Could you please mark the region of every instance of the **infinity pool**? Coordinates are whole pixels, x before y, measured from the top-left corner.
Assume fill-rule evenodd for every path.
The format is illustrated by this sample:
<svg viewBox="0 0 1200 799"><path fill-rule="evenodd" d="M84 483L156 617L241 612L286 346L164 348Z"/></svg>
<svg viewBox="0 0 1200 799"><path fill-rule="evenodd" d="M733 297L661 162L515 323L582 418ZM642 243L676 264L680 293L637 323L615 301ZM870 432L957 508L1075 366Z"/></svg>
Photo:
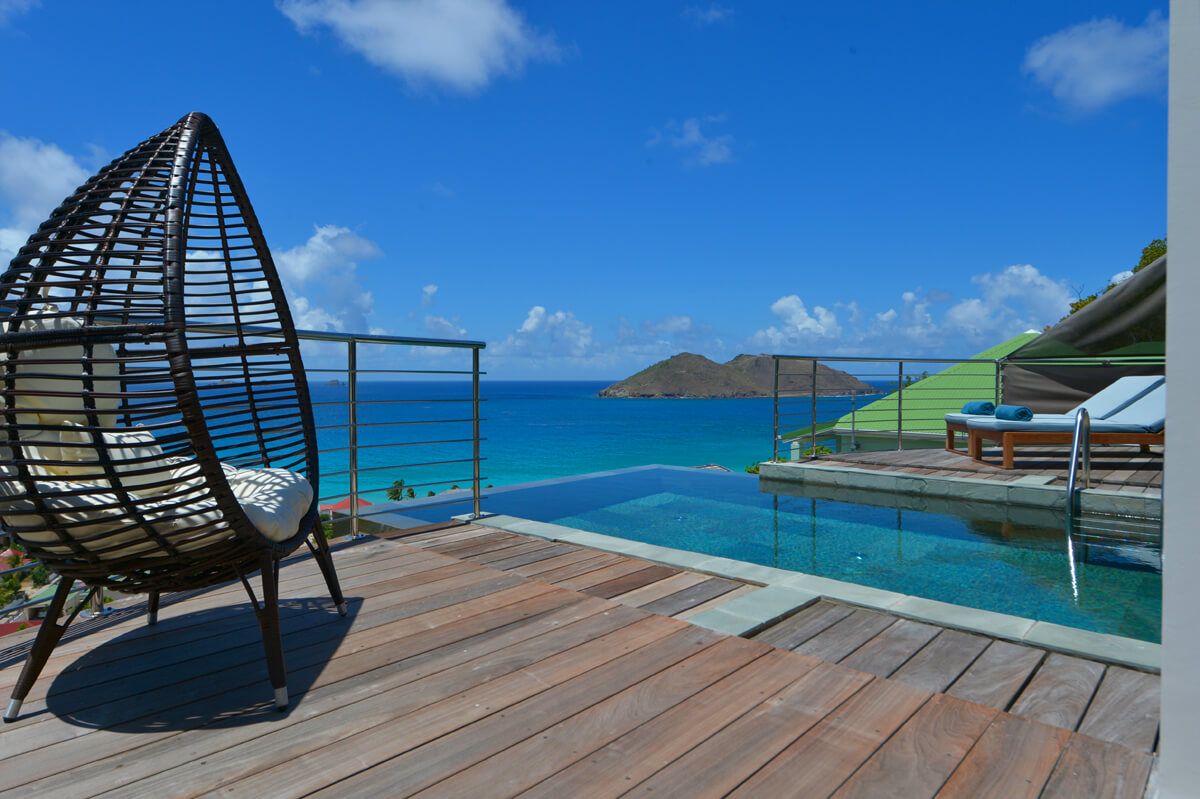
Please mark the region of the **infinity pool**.
<svg viewBox="0 0 1200 799"><path fill-rule="evenodd" d="M1159 641L1161 617L1160 538L1131 521L1129 535L1077 536L1069 543L1061 517L1049 512L962 501L935 506L923 499L877 493L853 495L828 489L784 494L761 490L758 477L664 466L652 466L489 490L484 506L490 512L542 521L662 546L721 556L983 609L1155 642ZM411 516L427 517L412 505ZM790 484L775 490L797 492Z"/></svg>

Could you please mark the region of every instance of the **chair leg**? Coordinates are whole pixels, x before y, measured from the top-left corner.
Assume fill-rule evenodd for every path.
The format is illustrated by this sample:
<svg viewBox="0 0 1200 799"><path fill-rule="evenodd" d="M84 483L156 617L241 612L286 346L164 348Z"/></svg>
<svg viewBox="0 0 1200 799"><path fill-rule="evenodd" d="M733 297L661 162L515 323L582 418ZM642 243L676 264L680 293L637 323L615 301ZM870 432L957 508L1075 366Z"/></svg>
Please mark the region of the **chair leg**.
<svg viewBox="0 0 1200 799"><path fill-rule="evenodd" d="M330 594L340 615L344 617L347 613L347 606L342 593L327 540L324 535L324 531L318 526L312 536L316 541L315 545L311 540L306 539L309 548L319 566L327 585Z"/></svg>
<svg viewBox="0 0 1200 799"><path fill-rule="evenodd" d="M1010 470L1015 467L1014 442L1007 435L1002 438L1003 461L1002 465L1004 469Z"/></svg>
<svg viewBox="0 0 1200 799"><path fill-rule="evenodd" d="M946 429L945 440L945 450L951 452L955 452L955 431L949 427Z"/></svg>
<svg viewBox="0 0 1200 799"><path fill-rule="evenodd" d="M281 711L286 710L289 701L286 683L286 674L280 628L278 593L279 567L278 562L269 554L263 554L261 561L261 572L263 592L263 600L261 606L256 603L251 592L251 597L261 629L269 675L274 691L274 700L276 708Z"/></svg>
<svg viewBox="0 0 1200 799"><path fill-rule="evenodd" d="M151 626L157 624L157 619L159 607L160 593L157 591L150 591L148 598L148 609L147 624Z"/></svg>
<svg viewBox="0 0 1200 799"><path fill-rule="evenodd" d="M22 704L58 642L81 608L91 600L91 594L76 606L75 610L60 621L75 579L61 576L58 587L48 607L47 614L39 628L32 648L15 685L11 698L3 717L5 724L17 720ZM99 590L94 588L92 594Z"/></svg>

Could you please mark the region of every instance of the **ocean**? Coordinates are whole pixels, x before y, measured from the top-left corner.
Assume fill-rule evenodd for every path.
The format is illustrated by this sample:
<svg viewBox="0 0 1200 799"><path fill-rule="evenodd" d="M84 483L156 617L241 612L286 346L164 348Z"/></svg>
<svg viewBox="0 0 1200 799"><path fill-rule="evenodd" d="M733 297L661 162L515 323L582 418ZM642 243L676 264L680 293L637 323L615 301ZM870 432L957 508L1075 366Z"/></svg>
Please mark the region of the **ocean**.
<svg viewBox="0 0 1200 799"><path fill-rule="evenodd" d="M596 394L612 381L483 381L482 388L483 483L497 486L654 463L683 466L719 464L737 472L772 456L772 401L768 398L734 399L601 399ZM445 381L363 382L359 382L359 488L372 503L387 499L383 490L402 478L418 498L456 486L467 488L471 477L470 421L470 383ZM310 386L321 448L321 501L333 501L349 493L346 385L316 382ZM850 409L848 397L820 397L819 419L835 418Z"/></svg>

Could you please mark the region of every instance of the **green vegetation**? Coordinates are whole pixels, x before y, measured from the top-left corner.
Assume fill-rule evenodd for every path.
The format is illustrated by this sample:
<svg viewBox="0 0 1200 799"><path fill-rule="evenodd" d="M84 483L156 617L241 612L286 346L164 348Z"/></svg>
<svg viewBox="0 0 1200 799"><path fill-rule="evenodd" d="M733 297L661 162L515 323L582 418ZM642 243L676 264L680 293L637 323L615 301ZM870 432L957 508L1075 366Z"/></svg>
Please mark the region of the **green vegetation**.
<svg viewBox="0 0 1200 799"><path fill-rule="evenodd" d="M1167 253L1167 239L1153 239L1147 246L1143 248L1140 260L1131 270L1135 274ZM1072 315L1083 308L1089 305L1101 296L1114 288L1115 284L1109 283L1102 291L1081 297L1070 304L1070 310L1067 316Z"/></svg>
<svg viewBox="0 0 1200 799"><path fill-rule="evenodd" d="M760 464L753 464L745 467L745 473L756 475L760 473Z"/></svg>

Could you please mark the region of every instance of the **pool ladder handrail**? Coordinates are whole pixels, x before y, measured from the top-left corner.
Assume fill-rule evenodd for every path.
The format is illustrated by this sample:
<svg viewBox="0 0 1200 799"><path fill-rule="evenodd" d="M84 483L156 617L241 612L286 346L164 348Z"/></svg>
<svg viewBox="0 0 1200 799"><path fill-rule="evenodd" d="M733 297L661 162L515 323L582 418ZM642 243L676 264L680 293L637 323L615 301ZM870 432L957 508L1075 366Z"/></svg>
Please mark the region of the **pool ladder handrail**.
<svg viewBox="0 0 1200 799"><path fill-rule="evenodd" d="M1074 521L1079 511L1079 492L1090 488L1091 459L1090 454L1090 418L1086 408L1081 408L1076 412L1067 484L1067 516L1069 521ZM1082 471L1082 487L1077 486ZM1079 468L1082 461L1082 470Z"/></svg>

